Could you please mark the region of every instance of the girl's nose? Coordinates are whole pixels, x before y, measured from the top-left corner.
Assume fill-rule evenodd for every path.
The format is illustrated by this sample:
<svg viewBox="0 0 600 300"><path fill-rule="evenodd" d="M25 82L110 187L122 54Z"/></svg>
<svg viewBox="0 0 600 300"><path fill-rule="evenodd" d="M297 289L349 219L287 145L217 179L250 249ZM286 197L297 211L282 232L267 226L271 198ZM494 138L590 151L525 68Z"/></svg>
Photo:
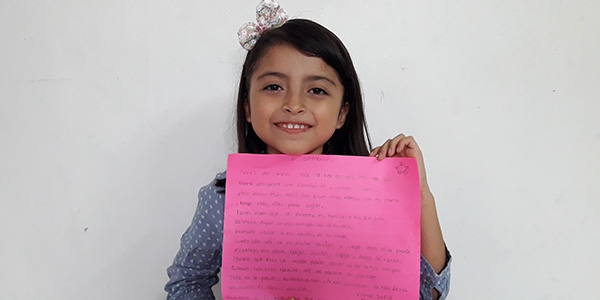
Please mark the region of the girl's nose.
<svg viewBox="0 0 600 300"><path fill-rule="evenodd" d="M288 94L285 98L282 108L287 112L291 113L292 114L297 114L302 113L306 110L302 96L293 94Z"/></svg>

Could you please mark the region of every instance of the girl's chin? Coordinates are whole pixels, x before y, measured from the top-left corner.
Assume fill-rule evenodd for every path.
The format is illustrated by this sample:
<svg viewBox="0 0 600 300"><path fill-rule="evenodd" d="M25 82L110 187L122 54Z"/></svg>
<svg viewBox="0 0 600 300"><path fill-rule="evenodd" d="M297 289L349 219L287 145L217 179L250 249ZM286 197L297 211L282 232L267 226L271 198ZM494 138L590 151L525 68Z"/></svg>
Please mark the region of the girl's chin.
<svg viewBox="0 0 600 300"><path fill-rule="evenodd" d="M275 154L296 155L303 155L308 154L306 155L313 154L322 154L322 148L315 149L311 150L301 149L280 149L268 148L266 153L269 154Z"/></svg>

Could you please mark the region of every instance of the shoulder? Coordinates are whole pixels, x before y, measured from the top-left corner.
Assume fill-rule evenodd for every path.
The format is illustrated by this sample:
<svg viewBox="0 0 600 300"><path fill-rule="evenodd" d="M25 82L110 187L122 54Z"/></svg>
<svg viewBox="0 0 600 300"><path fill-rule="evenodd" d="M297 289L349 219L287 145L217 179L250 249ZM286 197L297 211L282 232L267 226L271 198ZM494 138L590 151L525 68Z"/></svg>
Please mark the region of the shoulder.
<svg viewBox="0 0 600 300"><path fill-rule="evenodd" d="M201 187L198 197L203 198L207 197L209 198L213 198L213 196L222 196L224 193L224 184L226 172L222 172L216 174L214 179L208 184Z"/></svg>
<svg viewBox="0 0 600 300"><path fill-rule="evenodd" d="M226 171L224 171L220 173L217 173L214 180L212 181L220 180L224 180L226 177Z"/></svg>

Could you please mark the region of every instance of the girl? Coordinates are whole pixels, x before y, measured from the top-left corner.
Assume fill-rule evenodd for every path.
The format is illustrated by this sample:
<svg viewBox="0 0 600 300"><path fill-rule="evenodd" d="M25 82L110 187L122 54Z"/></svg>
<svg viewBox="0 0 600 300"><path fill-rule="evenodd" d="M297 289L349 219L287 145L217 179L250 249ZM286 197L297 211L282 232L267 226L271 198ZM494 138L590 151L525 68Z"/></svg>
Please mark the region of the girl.
<svg viewBox="0 0 600 300"><path fill-rule="evenodd" d="M238 153L326 154L372 156L380 160L386 157L411 157L416 159L419 167L421 190L421 255L420 299L444 299L448 292L450 276L450 256L445 247L439 224L433 196L428 186L421 151L413 138L402 134L387 140L384 144L369 151L370 141L364 116L362 96L357 75L350 57L344 45L331 31L310 20L296 19L285 22L284 17L281 26L264 30L257 41L252 39L243 67L238 92L237 115ZM167 299L214 299L211 287L218 282L222 248L225 173L219 173L211 183L200 189L198 206L191 225L181 237L181 247L168 271L170 280L164 288L168 293Z"/></svg>

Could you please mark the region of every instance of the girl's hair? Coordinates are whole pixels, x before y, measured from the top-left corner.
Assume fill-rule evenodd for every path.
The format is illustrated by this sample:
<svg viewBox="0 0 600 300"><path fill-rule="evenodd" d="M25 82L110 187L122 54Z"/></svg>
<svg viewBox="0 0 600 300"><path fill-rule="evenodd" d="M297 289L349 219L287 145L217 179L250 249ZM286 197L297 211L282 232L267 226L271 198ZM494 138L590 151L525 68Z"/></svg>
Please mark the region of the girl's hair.
<svg viewBox="0 0 600 300"><path fill-rule="evenodd" d="M265 143L259 138L246 118L245 105L248 100L248 94L251 76L264 56L271 47L284 44L291 46L307 56L319 57L336 71L344 88L342 104L348 103L349 110L344 125L336 131L323 147L323 154L354 155L365 156L369 154L371 144L364 114L362 94L357 75L350 56L346 48L336 35L324 27L312 21L303 19L291 19L279 27L265 31L257 42L253 49L248 52L243 67L238 91L237 108L237 119L238 153L263 153L267 150Z"/></svg>

